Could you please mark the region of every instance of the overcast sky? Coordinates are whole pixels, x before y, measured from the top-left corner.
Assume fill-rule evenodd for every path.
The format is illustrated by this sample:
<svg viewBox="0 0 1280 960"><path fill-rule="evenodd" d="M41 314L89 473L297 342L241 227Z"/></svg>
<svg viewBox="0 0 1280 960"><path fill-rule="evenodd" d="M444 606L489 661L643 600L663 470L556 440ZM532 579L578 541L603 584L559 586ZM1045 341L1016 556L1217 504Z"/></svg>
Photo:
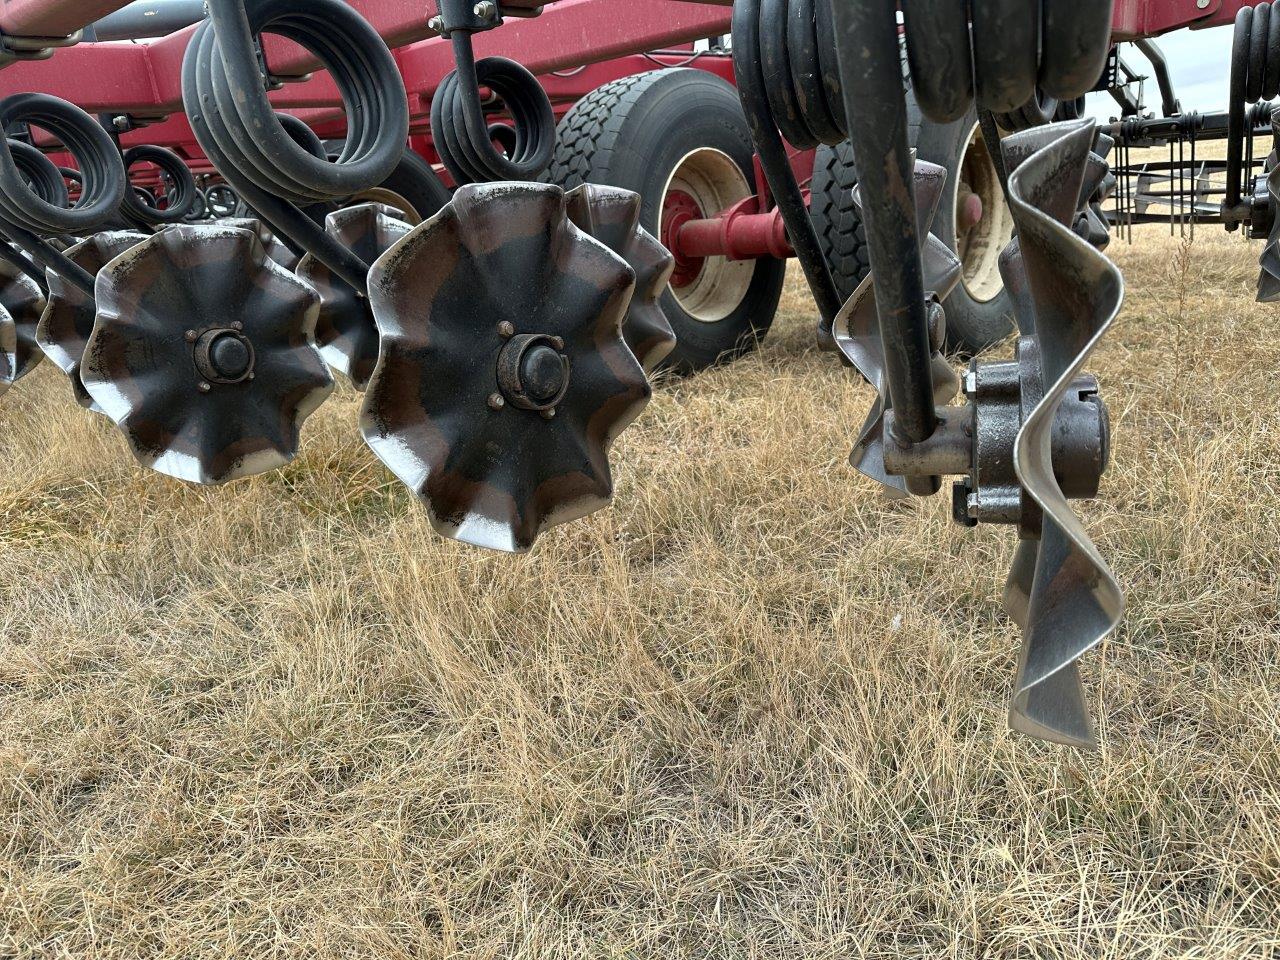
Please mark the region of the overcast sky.
<svg viewBox="0 0 1280 960"><path fill-rule="evenodd" d="M1228 76L1233 27L1225 26L1203 31L1181 30L1157 39L1157 44L1168 59L1175 94L1180 100L1184 110L1206 112L1226 110L1227 103ZM1092 95L1090 109L1100 119L1109 119L1119 111L1112 97L1105 93ZM1150 73L1148 62L1131 44L1122 46L1122 56L1140 73ZM1153 77L1145 84L1145 99L1147 106L1159 117L1161 104L1158 86Z"/></svg>

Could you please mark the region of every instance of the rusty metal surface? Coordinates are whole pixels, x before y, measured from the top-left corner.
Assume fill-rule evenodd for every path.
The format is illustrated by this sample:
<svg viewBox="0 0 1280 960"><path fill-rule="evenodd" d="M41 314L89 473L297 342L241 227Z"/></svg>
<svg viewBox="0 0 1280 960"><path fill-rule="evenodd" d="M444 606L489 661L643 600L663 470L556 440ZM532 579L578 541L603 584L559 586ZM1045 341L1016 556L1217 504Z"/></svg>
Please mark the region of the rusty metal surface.
<svg viewBox="0 0 1280 960"><path fill-rule="evenodd" d="M12 323L15 340L12 366L10 370L10 381L14 382L26 375L40 362L44 355L37 341L37 327L45 305L44 295L33 279L8 262L0 261L0 305Z"/></svg>
<svg viewBox="0 0 1280 960"><path fill-rule="evenodd" d="M374 264L369 281L370 298L381 337L381 357L366 394L360 421L365 438L376 454L426 505L433 525L443 535L495 550L525 551L547 527L586 515L606 505L614 489L608 455L611 443L646 405L652 393L643 370L620 332L634 285L634 273L622 259L577 229L566 217L564 194L558 187L529 183L465 185L442 211L409 233ZM513 365L519 372L519 391L502 389Z"/></svg>
<svg viewBox="0 0 1280 960"><path fill-rule="evenodd" d="M313 340L320 296L267 256L256 233L236 228L202 225L170 227L132 248L102 269L97 280L98 319L84 353L80 376L91 396L127 437L132 452L142 464L179 479L202 484L220 483L279 467L296 455L300 425L333 390L333 380Z"/></svg>
<svg viewBox="0 0 1280 960"><path fill-rule="evenodd" d="M295 273L320 293L321 305L316 330L317 343L330 366L347 376L358 390L364 390L378 362L379 337L369 300L361 296L316 257L308 253L297 266ZM332 212L326 219L326 231L365 262L372 264L413 228L398 218L401 212L377 203L369 203Z"/></svg>
<svg viewBox="0 0 1280 960"><path fill-rule="evenodd" d="M634 192L593 184L583 184L565 195L569 220L582 231L602 243L625 261L636 274L635 290L623 324L623 337L647 373L651 372L669 355L676 345L676 335L658 303L674 268L674 259L662 244L642 227L640 221L641 198Z"/></svg>
<svg viewBox="0 0 1280 960"><path fill-rule="evenodd" d="M68 376L77 403L96 412L102 412L83 385L80 372L84 351L96 319L97 309L96 302L77 286L50 269L47 273L49 291L48 300L38 325L36 339L45 354ZM111 260L147 239L147 235L133 231L111 231L97 234L73 246L66 251L68 258L92 275L96 275Z"/></svg>
<svg viewBox="0 0 1280 960"><path fill-rule="evenodd" d="M838 348L877 391L877 397L857 438L850 461L858 470L884 486L891 496L906 496L910 482L907 478L889 473L884 464L884 415L890 405L879 313L873 277L868 276L836 317L833 331ZM945 321L937 304L946 298L959 282L962 271L960 260L930 230L941 200L948 173L943 167L916 160L914 172L914 193L917 232L925 239L921 253L926 293L931 300L930 321L931 370L934 405L946 404L954 397L958 388L958 378L940 351L945 337ZM860 208L861 198L855 194L855 202Z"/></svg>
<svg viewBox="0 0 1280 960"><path fill-rule="evenodd" d="M1114 630L1122 614L1124 594L1075 513L1054 471L1054 427L1059 413L1093 349L1115 320L1125 289L1119 271L1099 252L1072 231L1095 129L1093 121L1073 121L1018 134L1006 140L1005 159L1009 174L1009 201L1018 231L1023 266L1034 311L1044 395L1026 417L1014 445L1015 471L1025 491L1041 507L1043 530L1036 548L1026 539L1020 544L1006 592L1006 607L1025 632L1009 723L1017 730L1066 744L1093 745L1095 738L1077 662Z"/></svg>

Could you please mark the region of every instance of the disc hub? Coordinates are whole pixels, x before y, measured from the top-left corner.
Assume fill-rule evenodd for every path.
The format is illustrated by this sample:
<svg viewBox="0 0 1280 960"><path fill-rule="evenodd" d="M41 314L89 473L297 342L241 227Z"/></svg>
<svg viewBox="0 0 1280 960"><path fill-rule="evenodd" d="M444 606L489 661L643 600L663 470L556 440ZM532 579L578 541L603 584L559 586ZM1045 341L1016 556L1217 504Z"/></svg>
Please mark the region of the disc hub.
<svg viewBox="0 0 1280 960"><path fill-rule="evenodd" d="M506 401L519 409L552 413L564 397L570 385L570 361L563 352L564 342L560 337L543 334L518 334L508 338L498 357L497 372L499 388Z"/></svg>
<svg viewBox="0 0 1280 960"><path fill-rule="evenodd" d="M252 343L242 333L242 324L237 322L230 327L210 329L198 334L188 331L187 338L193 345L193 358L196 368L205 384L234 384L253 379L254 373L255 353Z"/></svg>

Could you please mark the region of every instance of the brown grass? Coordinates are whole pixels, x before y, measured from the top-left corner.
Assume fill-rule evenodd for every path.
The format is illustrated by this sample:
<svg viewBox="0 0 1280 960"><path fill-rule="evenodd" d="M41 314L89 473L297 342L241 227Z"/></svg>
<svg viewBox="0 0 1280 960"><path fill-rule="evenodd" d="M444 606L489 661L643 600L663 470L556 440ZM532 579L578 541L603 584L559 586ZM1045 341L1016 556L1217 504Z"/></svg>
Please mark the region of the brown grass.
<svg viewBox="0 0 1280 960"><path fill-rule="evenodd" d="M486 555L440 539L356 436L357 396L343 391L307 427L304 454L289 470L217 490L195 490L136 469L109 424L74 407L62 376L47 363L0 406L0 953L21 957L687 957L691 958L1270 957L1280 952L1280 569L1280 337L1276 309L1252 303L1257 248L1203 229L1182 272L1177 244L1156 228L1116 253L1132 284L1123 318L1096 362L1117 423L1116 460L1102 500L1085 511L1130 597L1123 630L1084 666L1106 746L1090 756L1011 736L1004 722L1018 639L997 601L1013 542L1010 530L953 528L946 498L890 506L845 463L871 394L811 341L812 307L795 277L774 333L755 357L665 389L616 451L620 494L613 509L550 534L529 558Z"/></svg>

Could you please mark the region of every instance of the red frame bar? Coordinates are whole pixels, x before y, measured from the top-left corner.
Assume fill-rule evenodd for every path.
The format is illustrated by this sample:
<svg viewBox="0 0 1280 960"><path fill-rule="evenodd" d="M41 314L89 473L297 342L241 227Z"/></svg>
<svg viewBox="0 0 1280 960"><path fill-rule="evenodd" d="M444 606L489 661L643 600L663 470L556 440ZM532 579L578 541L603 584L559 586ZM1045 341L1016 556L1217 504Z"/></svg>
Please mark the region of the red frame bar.
<svg viewBox="0 0 1280 960"><path fill-rule="evenodd" d="M1114 0L1113 38L1118 41L1155 37L1181 28L1203 29L1232 23L1239 10L1245 6L1252 6L1258 0Z"/></svg>
<svg viewBox="0 0 1280 960"><path fill-rule="evenodd" d="M541 16L530 20L511 19L499 30L476 36L477 56L502 55L517 59L537 74L611 60L730 31L731 9L727 6L659 0L562 0L548 5ZM145 117L163 116L181 110L180 67L193 27L150 44L108 43L82 45L57 51L51 61L14 63L0 73L0 95L37 89L74 101L91 112L126 112ZM425 0L349 0L380 32L397 52L416 113L430 98L442 77L454 67L449 45L429 33ZM1156 35L1187 26L1201 28L1230 22L1249 0L1116 0L1114 34L1120 39ZM126 0L0 0L0 28L11 34L42 35L67 33L125 5ZM340 104L329 78L319 75L306 83L290 84L272 98L281 108L316 109ZM278 38L267 38L267 56L273 70L283 75L303 74L318 67L299 48Z"/></svg>
<svg viewBox="0 0 1280 960"><path fill-rule="evenodd" d="M23 37L59 37L68 36L101 18L126 6L131 0L0 0L0 29L7 35Z"/></svg>

